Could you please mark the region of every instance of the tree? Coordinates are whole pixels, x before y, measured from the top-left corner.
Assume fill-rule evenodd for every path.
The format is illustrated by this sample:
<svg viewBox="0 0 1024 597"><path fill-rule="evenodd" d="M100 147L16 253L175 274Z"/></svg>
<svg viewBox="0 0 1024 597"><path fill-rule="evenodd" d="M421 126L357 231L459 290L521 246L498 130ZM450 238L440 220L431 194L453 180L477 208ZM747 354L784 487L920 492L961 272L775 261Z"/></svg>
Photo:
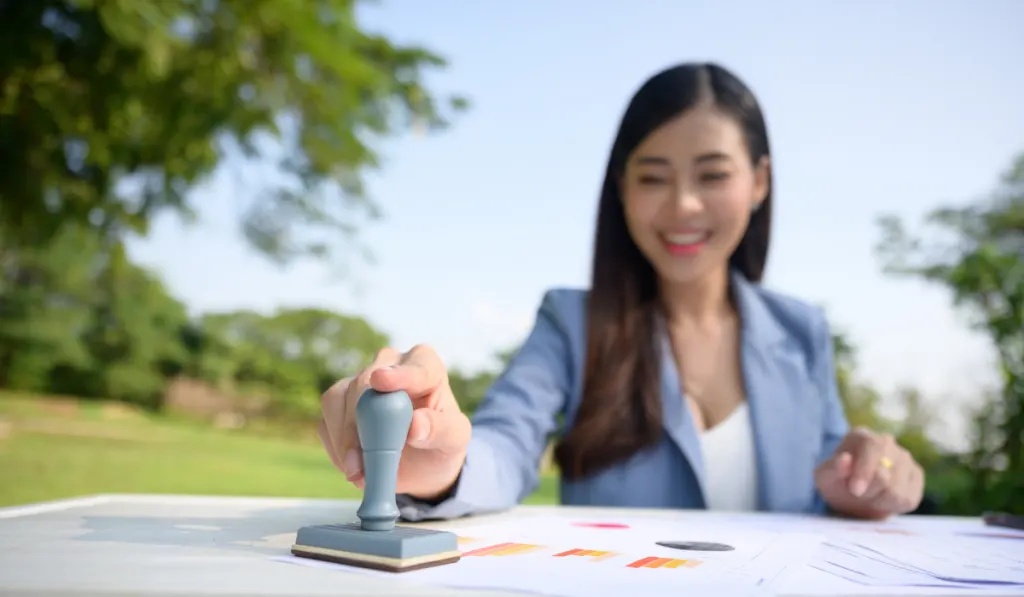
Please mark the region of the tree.
<svg viewBox="0 0 1024 597"><path fill-rule="evenodd" d="M117 276L109 277L110 261L97 236L89 228L72 224L64 225L51 242L41 246L14 248L0 240L0 258L4 265L0 283L0 386L26 391L67 393L87 397L103 397L156 407L159 403L167 373L186 357L185 347L181 341L181 331L188 321L186 310L151 272L127 262L120 265Z"/></svg>
<svg viewBox="0 0 1024 597"><path fill-rule="evenodd" d="M264 254L282 260L302 255L324 255L331 249L328 238L352 238L359 215L375 217L379 209L363 188L363 173L380 165L373 141L409 127L445 128L453 112L466 104L461 98L438 99L422 82L424 69L446 65L443 58L423 48L397 46L384 37L363 31L355 19L356 0L313 0L305 3L268 0L135 0L128 2L89 0L0 1L0 236L19 245L49 242L68 221L95 226L112 245L133 233L145 233L154 216L167 210L192 218L195 204L188 194L234 151L250 159L275 160L279 176L262 178L263 190L240 215L247 238Z"/></svg>
<svg viewBox="0 0 1024 597"><path fill-rule="evenodd" d="M47 245L16 251L5 243L5 238L0 235L0 387L39 392L50 391L50 373L57 366L87 367L91 357L81 335L91 322L93 314L90 297L95 285L95 272L91 262L99 249L95 236L82 227L67 227Z"/></svg>
<svg viewBox="0 0 1024 597"><path fill-rule="evenodd" d="M362 318L311 308L281 309L270 316L248 311L208 314L203 317L196 328L199 341L192 344L194 358L186 373L214 384L232 394L267 394L273 414L303 417L320 416L320 395L339 379L356 372L369 361L379 349L388 344L388 337Z"/></svg>
<svg viewBox="0 0 1024 597"><path fill-rule="evenodd" d="M883 234L878 250L887 271L896 275L912 276L943 286L951 292L955 304L970 314L973 326L989 336L998 355L1002 386L997 398L986 402L976 415L977 435L969 462L974 474L972 489L977 510L984 507L1024 510L1024 154L1021 154L1004 174L992 195L962 207L947 207L935 210L927 216L926 222L946 237L929 241L907 232L899 219L888 215L881 220Z"/></svg>

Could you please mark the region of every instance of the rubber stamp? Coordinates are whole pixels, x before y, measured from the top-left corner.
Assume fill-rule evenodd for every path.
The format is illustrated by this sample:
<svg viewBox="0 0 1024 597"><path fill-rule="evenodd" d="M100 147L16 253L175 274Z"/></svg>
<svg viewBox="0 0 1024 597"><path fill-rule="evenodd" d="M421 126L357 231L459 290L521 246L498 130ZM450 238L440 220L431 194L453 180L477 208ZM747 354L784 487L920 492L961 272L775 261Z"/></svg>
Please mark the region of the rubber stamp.
<svg viewBox="0 0 1024 597"><path fill-rule="evenodd" d="M396 487L399 463L412 420L412 402L404 391L382 393L369 389L361 396L356 407L356 420L364 464L364 496L356 514L360 522L306 526L299 529L291 552L295 556L393 572L402 572L457 562L461 556L456 535L450 532L396 525L399 514L396 499Z"/></svg>

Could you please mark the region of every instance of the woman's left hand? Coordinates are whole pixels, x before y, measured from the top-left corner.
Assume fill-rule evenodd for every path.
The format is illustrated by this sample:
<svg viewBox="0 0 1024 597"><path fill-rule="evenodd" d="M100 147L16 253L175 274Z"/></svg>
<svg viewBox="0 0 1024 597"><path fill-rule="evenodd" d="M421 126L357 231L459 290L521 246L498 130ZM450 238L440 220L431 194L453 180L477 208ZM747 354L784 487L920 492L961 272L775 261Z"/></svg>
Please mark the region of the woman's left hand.
<svg viewBox="0 0 1024 597"><path fill-rule="evenodd" d="M842 441L831 458L819 466L815 473L815 481L818 490L831 509L840 514L857 518L882 519L894 514L904 514L917 508L923 498L924 471L908 451L898 445L892 435L875 433L865 428L859 428L850 432Z"/></svg>

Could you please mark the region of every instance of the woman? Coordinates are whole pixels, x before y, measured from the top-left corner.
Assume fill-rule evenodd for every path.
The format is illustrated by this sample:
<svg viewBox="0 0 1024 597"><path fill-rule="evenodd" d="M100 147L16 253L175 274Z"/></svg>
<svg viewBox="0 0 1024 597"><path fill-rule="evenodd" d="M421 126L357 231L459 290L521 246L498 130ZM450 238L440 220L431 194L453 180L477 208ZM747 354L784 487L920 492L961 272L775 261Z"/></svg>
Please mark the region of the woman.
<svg viewBox="0 0 1024 597"><path fill-rule="evenodd" d="M543 296L533 330L469 422L448 385L443 361L428 347L418 346L404 354L385 348L359 376L341 381L324 394L320 436L334 464L356 485L362 487L361 459L354 418L355 403L366 388L407 391L414 403L414 416L398 476L399 505L405 519L447 518L512 507L536 489L540 461L550 435L558 434L555 457L562 474L561 501L574 505L819 512L874 519L913 510L922 499L923 469L890 437L862 429L849 430L836 390L829 327L820 309L760 287L768 249L772 205L770 153L766 127L755 97L735 76L715 64L684 64L654 75L633 96L612 147L600 201L590 292L554 288Z"/></svg>

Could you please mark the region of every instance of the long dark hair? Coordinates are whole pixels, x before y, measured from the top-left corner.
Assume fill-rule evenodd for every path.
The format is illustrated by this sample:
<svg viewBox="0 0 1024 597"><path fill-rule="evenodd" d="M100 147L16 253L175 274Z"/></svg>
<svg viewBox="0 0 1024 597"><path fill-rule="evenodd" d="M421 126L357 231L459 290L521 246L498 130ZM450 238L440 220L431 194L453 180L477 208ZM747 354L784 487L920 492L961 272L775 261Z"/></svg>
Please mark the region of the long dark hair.
<svg viewBox="0 0 1024 597"><path fill-rule="evenodd" d="M618 185L629 155L651 132L708 97L720 111L734 118L744 132L751 162L755 167L762 158L770 154L766 126L755 96L738 78L720 65L706 64L681 64L656 74L638 89L624 114L610 154L599 205L588 308L587 347L581 403L572 426L555 448L555 459L565 477L571 479L591 475L659 442L661 436L660 357L657 346L658 284L655 271L629 235ZM741 241L730 258L730 266L752 282L761 282L768 252L771 217L771 176L767 196L754 214Z"/></svg>

